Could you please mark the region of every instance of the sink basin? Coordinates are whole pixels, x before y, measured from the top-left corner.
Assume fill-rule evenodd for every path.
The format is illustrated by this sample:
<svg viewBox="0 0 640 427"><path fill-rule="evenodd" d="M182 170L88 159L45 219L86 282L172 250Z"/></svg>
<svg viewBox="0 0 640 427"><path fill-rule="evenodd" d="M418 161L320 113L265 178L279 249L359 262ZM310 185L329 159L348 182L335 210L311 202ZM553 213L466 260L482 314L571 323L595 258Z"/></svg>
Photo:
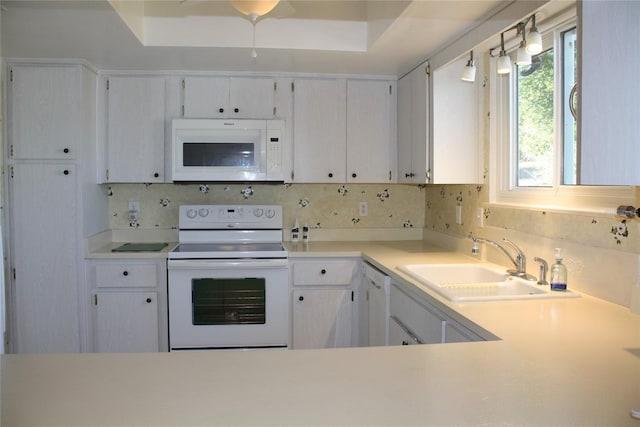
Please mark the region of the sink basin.
<svg viewBox="0 0 640 427"><path fill-rule="evenodd" d="M399 265L398 269L406 273L453 302L491 301L502 300L579 297L579 295L570 291L559 292L550 290L549 286L541 286L525 279L508 275L504 267L488 263L478 264L425 264Z"/></svg>

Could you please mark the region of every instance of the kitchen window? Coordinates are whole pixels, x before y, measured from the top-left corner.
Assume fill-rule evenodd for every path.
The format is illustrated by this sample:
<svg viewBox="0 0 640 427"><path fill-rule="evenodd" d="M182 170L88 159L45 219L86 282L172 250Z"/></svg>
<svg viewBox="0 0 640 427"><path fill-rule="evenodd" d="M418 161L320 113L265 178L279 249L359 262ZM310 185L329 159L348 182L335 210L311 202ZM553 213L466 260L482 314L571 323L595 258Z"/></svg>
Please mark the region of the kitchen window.
<svg viewBox="0 0 640 427"><path fill-rule="evenodd" d="M597 187L577 186L577 134L576 113L570 104L575 103L577 76L577 33L575 17L563 22L538 26L543 34L543 52L532 57L532 64L524 66L513 65L511 73L504 75L497 74L495 56L490 62L491 155L490 159L491 171L490 199L492 203L563 210L600 211L622 203L633 204L635 195L633 187ZM515 56L515 42L510 56Z"/></svg>

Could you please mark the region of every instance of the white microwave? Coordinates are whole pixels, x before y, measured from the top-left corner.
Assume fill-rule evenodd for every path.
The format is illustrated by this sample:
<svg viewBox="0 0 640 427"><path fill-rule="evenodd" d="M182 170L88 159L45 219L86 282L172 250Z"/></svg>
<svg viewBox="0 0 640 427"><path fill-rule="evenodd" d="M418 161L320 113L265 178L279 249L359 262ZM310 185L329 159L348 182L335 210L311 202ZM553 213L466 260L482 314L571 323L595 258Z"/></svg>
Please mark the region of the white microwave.
<svg viewBox="0 0 640 427"><path fill-rule="evenodd" d="M214 119L173 119L172 124L172 181L200 182L217 181L284 181L283 167L284 120L236 120Z"/></svg>

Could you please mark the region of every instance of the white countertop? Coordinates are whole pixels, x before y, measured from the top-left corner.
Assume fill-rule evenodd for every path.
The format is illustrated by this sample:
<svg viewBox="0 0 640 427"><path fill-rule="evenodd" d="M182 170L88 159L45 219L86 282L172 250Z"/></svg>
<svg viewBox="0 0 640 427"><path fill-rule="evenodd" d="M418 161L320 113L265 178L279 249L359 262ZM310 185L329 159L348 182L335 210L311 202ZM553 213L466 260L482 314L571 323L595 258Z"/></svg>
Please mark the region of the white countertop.
<svg viewBox="0 0 640 427"><path fill-rule="evenodd" d="M449 425L640 426L640 421L630 417L631 408L640 408L640 318L625 308L587 296L571 299L451 304L397 272L393 275L399 285L412 287L443 308L501 338L497 341L435 345L315 350L192 353L32 355L2 355L2 426L60 425L368 425ZM421 262L453 262L472 259L463 255L444 251L422 242L333 243L312 243L303 251L288 247L291 257L318 256L361 256L390 271L398 264Z"/></svg>

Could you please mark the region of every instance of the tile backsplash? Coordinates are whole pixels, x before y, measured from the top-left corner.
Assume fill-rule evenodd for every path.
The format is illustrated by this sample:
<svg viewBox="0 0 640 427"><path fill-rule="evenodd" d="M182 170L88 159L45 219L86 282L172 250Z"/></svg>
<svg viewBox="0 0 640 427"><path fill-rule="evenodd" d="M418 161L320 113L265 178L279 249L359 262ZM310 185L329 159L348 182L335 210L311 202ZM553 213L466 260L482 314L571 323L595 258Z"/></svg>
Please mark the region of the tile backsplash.
<svg viewBox="0 0 640 427"><path fill-rule="evenodd" d="M135 228L150 229L156 228L165 229L176 228L178 220L178 207L183 204L274 204L283 206L285 228L291 227L297 219L301 225L307 224L313 229L403 228L423 228L424 222L425 186L393 184L233 184L186 185L168 184L112 184L106 187L109 197L110 228L115 229ZM138 221L129 221L128 207L130 199L138 201L140 208ZM361 215L359 210L360 202L367 202L367 216Z"/></svg>

